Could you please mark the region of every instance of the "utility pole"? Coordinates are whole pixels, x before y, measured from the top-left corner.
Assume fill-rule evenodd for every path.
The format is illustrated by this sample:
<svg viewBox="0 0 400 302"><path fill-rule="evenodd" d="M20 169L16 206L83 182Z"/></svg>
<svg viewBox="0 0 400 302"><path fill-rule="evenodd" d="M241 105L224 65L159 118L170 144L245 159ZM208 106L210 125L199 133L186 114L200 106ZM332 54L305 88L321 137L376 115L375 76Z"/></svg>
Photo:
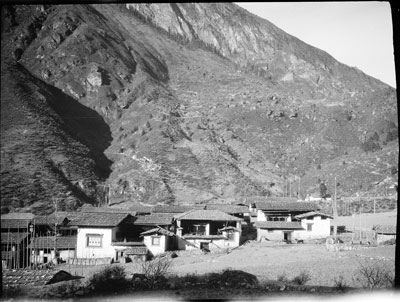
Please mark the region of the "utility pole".
<svg viewBox="0 0 400 302"><path fill-rule="evenodd" d="M334 197L333 206L334 226L334 238L336 242L337 236L337 206L336 201L337 203L336 196L337 195L336 188L337 184L336 180L336 176L335 177Z"/></svg>
<svg viewBox="0 0 400 302"><path fill-rule="evenodd" d="M291 180L289 177L289 193L290 199L292 197L291 192L292 194L291 189Z"/></svg>

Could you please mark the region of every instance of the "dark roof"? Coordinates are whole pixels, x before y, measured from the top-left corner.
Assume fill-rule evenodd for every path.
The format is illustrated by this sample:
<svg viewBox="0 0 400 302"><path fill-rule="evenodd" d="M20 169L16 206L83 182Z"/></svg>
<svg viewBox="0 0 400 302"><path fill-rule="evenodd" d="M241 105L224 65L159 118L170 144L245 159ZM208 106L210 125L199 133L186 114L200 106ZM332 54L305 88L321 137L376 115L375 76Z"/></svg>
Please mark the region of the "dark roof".
<svg viewBox="0 0 400 302"><path fill-rule="evenodd" d="M61 270L25 270L22 269L18 270L3 270L2 281L4 286L8 287L13 286L42 286L59 282L80 278L81 277L76 277L65 271Z"/></svg>
<svg viewBox="0 0 400 302"><path fill-rule="evenodd" d="M374 225L372 229L376 231L376 233L383 234L396 234L396 225L385 225L379 224L381 225Z"/></svg>
<svg viewBox="0 0 400 302"><path fill-rule="evenodd" d="M124 250L124 254L129 255L127 254L136 255L146 255L148 253L148 249L144 246L139 246L137 247L131 247Z"/></svg>
<svg viewBox="0 0 400 302"><path fill-rule="evenodd" d="M219 210L228 214L236 214L249 213L249 210L247 206L234 205L228 204L208 204L205 209L208 210Z"/></svg>
<svg viewBox="0 0 400 302"><path fill-rule="evenodd" d="M16 219L1 219L1 229L27 229L32 220Z"/></svg>
<svg viewBox="0 0 400 302"><path fill-rule="evenodd" d="M98 213L92 212L88 213L82 212L75 216L76 217L71 217L71 220L68 224L68 226L94 227L114 227L120 224L124 219L128 217L133 217L129 214L123 213L104 213L100 212Z"/></svg>
<svg viewBox="0 0 400 302"><path fill-rule="evenodd" d="M259 210L274 210L293 211L316 211L320 208L319 207L318 205L312 202L257 202L255 207Z"/></svg>
<svg viewBox="0 0 400 302"><path fill-rule="evenodd" d="M140 235L142 236L154 234L160 234L168 236L172 236L176 235L174 233L167 230L163 228L159 227L146 231L141 233Z"/></svg>
<svg viewBox="0 0 400 302"><path fill-rule="evenodd" d="M76 248L77 240L77 236L56 236L58 237L50 236L41 236L43 237L38 237L32 238L29 247L31 248L35 248L39 249L44 248L53 248L55 247L61 249L74 249Z"/></svg>
<svg viewBox="0 0 400 302"><path fill-rule="evenodd" d="M287 230L298 229L304 229L301 224L300 222L296 222L276 221L258 221L260 222L255 222L254 225L256 228L267 229L283 229Z"/></svg>
<svg viewBox="0 0 400 302"><path fill-rule="evenodd" d="M311 217L318 216L324 217L328 218L333 219L333 216L323 213L316 211L313 211L305 213L298 215L296 215L295 218L299 219Z"/></svg>
<svg viewBox="0 0 400 302"><path fill-rule="evenodd" d="M22 232L18 233L14 232L7 232L5 233L1 233L1 244L20 244L22 240L24 240L28 235L28 233L27 232L23 233Z"/></svg>
<svg viewBox="0 0 400 302"><path fill-rule="evenodd" d="M34 217L35 216L31 213L9 213L7 214L1 215L1 220L6 219L26 220L32 220Z"/></svg>
<svg viewBox="0 0 400 302"><path fill-rule="evenodd" d="M205 206L204 205L198 206L200 205L194 206L196 205L191 206L173 205L161 205L153 207L152 212L155 213L183 213L193 209L204 209Z"/></svg>
<svg viewBox="0 0 400 302"><path fill-rule="evenodd" d="M161 225L171 225L174 217L174 213L151 213L153 214L142 216L138 216L136 221L133 223L136 225L150 225L154 226Z"/></svg>
<svg viewBox="0 0 400 302"><path fill-rule="evenodd" d="M33 220L34 225L41 226L39 225L54 226L57 222L57 225L60 225L64 223L67 223L67 218L66 218L63 213L62 215L56 214L53 213L52 215L42 216L35 216Z"/></svg>
<svg viewBox="0 0 400 302"><path fill-rule="evenodd" d="M34 217L34 215L30 213L8 213L10 214L1 215L1 228L4 229L8 229L27 228Z"/></svg>
<svg viewBox="0 0 400 302"><path fill-rule="evenodd" d="M174 217L179 220L198 220L217 221L242 221L242 219L230 215L218 210L193 210L177 215Z"/></svg>

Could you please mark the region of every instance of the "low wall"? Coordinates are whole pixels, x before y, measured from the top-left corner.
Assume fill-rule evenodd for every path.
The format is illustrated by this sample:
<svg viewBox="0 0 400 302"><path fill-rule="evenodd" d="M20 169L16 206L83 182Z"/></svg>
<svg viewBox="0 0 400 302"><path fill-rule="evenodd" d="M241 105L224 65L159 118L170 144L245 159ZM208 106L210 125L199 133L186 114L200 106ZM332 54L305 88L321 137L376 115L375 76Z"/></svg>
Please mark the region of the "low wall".
<svg viewBox="0 0 400 302"><path fill-rule="evenodd" d="M98 265L111 264L113 259L110 257L105 257L103 258L70 258L67 260L67 264L78 265Z"/></svg>

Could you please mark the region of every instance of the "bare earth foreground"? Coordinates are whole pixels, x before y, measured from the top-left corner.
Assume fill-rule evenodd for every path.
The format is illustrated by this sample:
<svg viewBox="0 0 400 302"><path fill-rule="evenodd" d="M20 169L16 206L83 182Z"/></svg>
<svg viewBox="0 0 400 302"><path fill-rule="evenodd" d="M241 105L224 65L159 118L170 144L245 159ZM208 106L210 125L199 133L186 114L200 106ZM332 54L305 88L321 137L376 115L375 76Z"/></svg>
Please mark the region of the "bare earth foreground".
<svg viewBox="0 0 400 302"><path fill-rule="evenodd" d="M171 260L170 274L181 276L192 274L200 275L212 272L220 272L226 269L241 270L256 275L260 282L266 282L270 280L277 280L279 276L286 275L287 279L292 279L303 271L308 271L312 279L306 283L310 286L335 287L335 280L342 276L346 287L361 287L354 279L360 263L364 261L379 261L394 269L395 245L365 248L349 251L330 252L326 250L325 244L316 244L312 243L295 245L273 245L263 242L251 242L228 253L212 254L202 254L186 252ZM207 299L212 298L225 299L260 299L265 293L257 292L257 290L231 290L197 291L193 290L177 291L147 291L134 293L127 296L118 296L118 301L125 298L134 297L142 299L160 300L171 299ZM102 268L100 267L84 267L74 268L66 266L60 268L87 277ZM307 297L311 293L280 291L270 294L284 299L296 296ZM128 275L141 272L139 263L122 264L126 269ZM336 292L329 290L324 292L317 292L309 296L317 298L320 294L329 295ZM382 295L386 298L394 297L392 292L378 292L378 295ZM363 296L365 292L361 290L355 293ZM352 297L354 294L344 294L345 297ZM114 299L109 297L105 300ZM368 295L367 300L372 296Z"/></svg>

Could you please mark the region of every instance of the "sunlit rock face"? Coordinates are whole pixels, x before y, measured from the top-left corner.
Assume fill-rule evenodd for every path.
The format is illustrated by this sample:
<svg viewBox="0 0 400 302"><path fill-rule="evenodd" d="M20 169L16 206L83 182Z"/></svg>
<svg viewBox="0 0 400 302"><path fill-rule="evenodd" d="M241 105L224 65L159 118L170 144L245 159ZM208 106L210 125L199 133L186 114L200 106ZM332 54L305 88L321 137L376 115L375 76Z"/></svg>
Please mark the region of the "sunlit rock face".
<svg viewBox="0 0 400 302"><path fill-rule="evenodd" d="M398 161L397 110L395 90L355 69L339 63L328 54L289 35L272 24L230 3L150 3L111 5L2 6L2 124L1 133L2 167L2 211L19 209L46 213L54 210L52 197L64 200L61 209L78 209L83 203L102 204L107 201L123 206L135 204L233 202L243 201L249 196L288 195L304 197L308 194L318 194L320 180L328 183L336 176L340 181L343 195L361 191L381 192L395 183L398 171L393 168ZM287 186L290 181L296 182L296 186Z"/></svg>

